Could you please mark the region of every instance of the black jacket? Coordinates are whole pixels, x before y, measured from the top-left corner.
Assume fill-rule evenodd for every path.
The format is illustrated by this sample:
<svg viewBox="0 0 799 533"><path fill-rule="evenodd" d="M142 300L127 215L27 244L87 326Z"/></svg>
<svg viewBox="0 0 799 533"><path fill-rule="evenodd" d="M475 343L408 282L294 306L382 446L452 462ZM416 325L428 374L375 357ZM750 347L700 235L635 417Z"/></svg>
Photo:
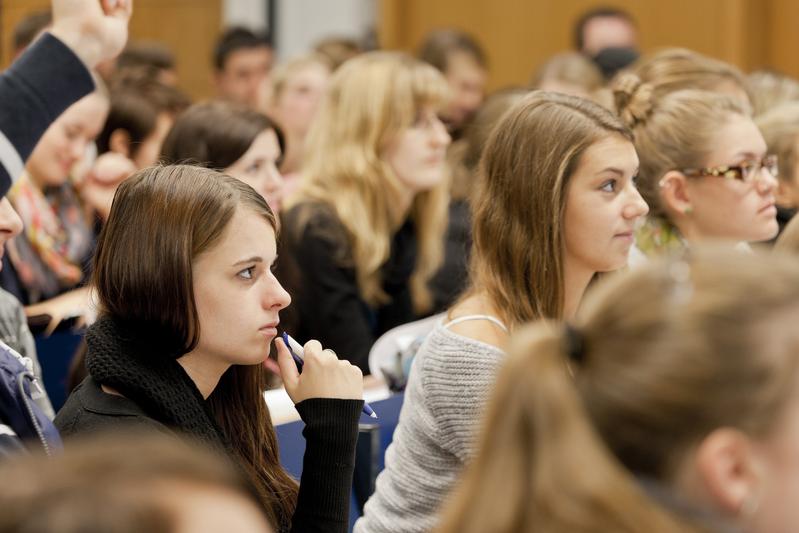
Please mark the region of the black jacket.
<svg viewBox="0 0 799 533"><path fill-rule="evenodd" d="M186 433L219 448L227 448L226 440L196 387L174 358L148 350L140 343L130 340L121 328L108 319L102 319L87 330L87 366L90 374L70 396L56 417L55 423L64 438L79 434L134 427L147 431L177 432ZM290 530L294 532L346 532L349 524L348 517L359 419L363 400L308 399L295 406L306 426L303 432L306 445L298 499ZM124 396L108 394L101 389L101 383L111 386Z"/></svg>

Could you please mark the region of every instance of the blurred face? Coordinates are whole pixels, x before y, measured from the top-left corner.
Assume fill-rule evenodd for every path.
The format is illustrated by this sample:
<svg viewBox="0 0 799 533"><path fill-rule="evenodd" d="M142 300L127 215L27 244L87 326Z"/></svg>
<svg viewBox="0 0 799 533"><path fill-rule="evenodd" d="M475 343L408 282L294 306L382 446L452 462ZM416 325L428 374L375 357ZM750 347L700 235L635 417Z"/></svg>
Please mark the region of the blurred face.
<svg viewBox="0 0 799 533"><path fill-rule="evenodd" d="M612 135L591 145L583 154L568 187L564 218L565 254L566 268L594 273L615 270L625 266L633 240L633 231L636 221L648 212L648 207L636 189L632 178L638 174L639 161L632 143L618 135Z"/></svg>
<svg viewBox="0 0 799 533"><path fill-rule="evenodd" d="M268 76L272 66L273 56L272 50L264 45L259 47L238 49L229 55L222 71L217 73L217 84L219 95L225 99L254 108L259 104L265 86L268 82Z"/></svg>
<svg viewBox="0 0 799 533"><path fill-rule="evenodd" d="M795 208L799 207L799 165L794 165L793 174L786 176L781 174L776 194L777 198L777 204L786 208ZM797 139L794 151L795 154L799 154L799 139Z"/></svg>
<svg viewBox="0 0 799 533"><path fill-rule="evenodd" d="M583 33L583 51L590 56L594 56L602 50L608 48L637 48L637 33L635 27L627 20L621 17L611 16L594 17L584 26Z"/></svg>
<svg viewBox="0 0 799 533"><path fill-rule="evenodd" d="M0 258L1 260L5 250L5 243L12 238L20 233L23 227L23 223L7 198L3 197L0 201ZM2 262L0 262L0 269L2 269Z"/></svg>
<svg viewBox="0 0 799 533"><path fill-rule="evenodd" d="M34 149L26 164L26 168L32 180L38 187L57 186L65 183L73 166L85 155L88 144L99 135L109 110L109 103L103 96L93 93L80 100L67 109L46 131Z"/></svg>
<svg viewBox="0 0 799 533"><path fill-rule="evenodd" d="M276 258L275 233L268 220L244 207L239 207L215 247L197 257L193 263L194 293L201 331L198 345L193 353L195 357L203 357L207 362L226 367L233 364L250 365L262 363L269 353L269 344L276 335L280 311L290 303L290 298L273 274L272 267Z"/></svg>
<svg viewBox="0 0 799 533"><path fill-rule="evenodd" d="M447 59L447 68L444 74L449 84L452 95L450 103L446 113L446 120L451 129L458 129L478 110L484 99L487 74L484 68L480 66L470 54L458 51L451 53Z"/></svg>
<svg viewBox="0 0 799 533"><path fill-rule="evenodd" d="M414 194L433 188L441 182L445 175L446 155L446 149L450 142L450 137L444 125L437 116L435 110L431 107L425 107L419 113L413 124L409 127L399 132L388 145L383 157L390 166L401 183L406 186L409 191Z"/></svg>
<svg viewBox="0 0 799 533"><path fill-rule="evenodd" d="M231 166L225 169L226 173L246 183L255 189L258 193L262 195L274 212L278 212L282 201L284 186L284 181L278 169L278 164L281 157L281 152L277 136L273 130L265 130L257 136L245 154Z"/></svg>
<svg viewBox="0 0 799 533"><path fill-rule="evenodd" d="M330 70L323 65L314 63L308 65L290 76L286 81L282 91L275 105L274 114L284 131L300 136L305 136L316 114L319 103L326 91L330 76Z"/></svg>
<svg viewBox="0 0 799 533"><path fill-rule="evenodd" d="M155 127L148 137L145 138L138 147L132 160L138 169L155 165L158 161L162 145L174 121L171 114L165 112L158 114Z"/></svg>
<svg viewBox="0 0 799 533"><path fill-rule="evenodd" d="M753 182L748 183L738 180L719 177L688 177L686 185L691 204L691 212L687 216L695 227L696 236L703 238L754 242L772 239L778 231L775 202L777 180L764 167ZM719 127L717 136L705 163L706 167L734 166L761 160L766 153L766 144L756 125L747 117L733 114L727 122Z"/></svg>

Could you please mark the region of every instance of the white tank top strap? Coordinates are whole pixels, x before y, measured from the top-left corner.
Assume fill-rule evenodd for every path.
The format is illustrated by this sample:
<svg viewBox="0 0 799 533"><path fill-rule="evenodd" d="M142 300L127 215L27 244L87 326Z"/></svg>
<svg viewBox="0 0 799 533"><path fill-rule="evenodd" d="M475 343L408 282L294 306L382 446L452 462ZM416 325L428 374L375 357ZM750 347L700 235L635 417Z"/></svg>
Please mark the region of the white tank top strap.
<svg viewBox="0 0 799 533"><path fill-rule="evenodd" d="M443 328L447 329L451 326L464 322L476 320L485 320L490 322L494 324L508 334L509 331L502 321L495 317L490 315L477 314L475 315L469 315L456 318L448 322L443 324Z"/></svg>

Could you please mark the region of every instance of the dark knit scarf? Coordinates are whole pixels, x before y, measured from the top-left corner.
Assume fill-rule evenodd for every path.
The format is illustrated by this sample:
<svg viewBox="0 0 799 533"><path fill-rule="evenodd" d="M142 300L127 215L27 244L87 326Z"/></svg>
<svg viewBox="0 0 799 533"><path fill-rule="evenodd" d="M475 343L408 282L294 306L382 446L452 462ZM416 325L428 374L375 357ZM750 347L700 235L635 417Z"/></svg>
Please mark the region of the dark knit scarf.
<svg viewBox="0 0 799 533"><path fill-rule="evenodd" d="M176 360L175 356L156 342L149 342L140 335L135 335L110 318L101 318L88 329L86 336L87 346L86 364L89 374L98 382L113 388L135 403L154 419L170 427L199 439L219 449L225 449L226 439L208 409L207 404L195 384Z"/></svg>

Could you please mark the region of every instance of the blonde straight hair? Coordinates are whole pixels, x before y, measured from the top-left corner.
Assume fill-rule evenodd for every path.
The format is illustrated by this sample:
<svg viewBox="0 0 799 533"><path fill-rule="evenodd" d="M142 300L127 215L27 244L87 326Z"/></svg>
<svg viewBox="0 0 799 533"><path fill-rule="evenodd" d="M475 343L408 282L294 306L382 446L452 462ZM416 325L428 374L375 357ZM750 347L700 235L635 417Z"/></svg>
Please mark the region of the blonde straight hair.
<svg viewBox="0 0 799 533"><path fill-rule="evenodd" d="M479 169L478 187L471 199L473 215L473 249L471 263L471 287L466 296L484 290L506 323L512 326L538 318L561 318L564 305L564 234L563 221L569 184L584 152L593 144L614 135L632 141L631 132L611 112L585 99L553 92L535 91L526 96L506 113L493 130L483 151Z"/></svg>
<svg viewBox="0 0 799 533"><path fill-rule="evenodd" d="M571 330L553 321L544 321L518 331L497 381L475 457L444 515L438 533L599 533L691 533L710 531L707 523L698 524L671 512L646 493L638 479L650 480L669 489L691 450L716 428L732 427L755 439L766 437L777 425L795 391L799 363L799 331L794 326L799 316L799 265L795 258L776 254L766 257L729 251L693 250L690 259L658 260L628 274L607 279L586 299L578 325Z"/></svg>
<svg viewBox="0 0 799 533"><path fill-rule="evenodd" d="M305 200L318 201L331 207L346 230L352 249L358 284L363 298L371 305L386 303L389 299L383 290L380 268L390 256L392 236L402 223L403 214L396 207L404 187L384 158L384 151L391 140L414 123L420 110L426 106L441 107L449 96L449 88L442 75L432 67L404 54L387 52L373 52L350 59L334 74L329 91L309 135L300 191L289 202L289 206ZM443 235L446 225L449 179L445 178L438 186L415 195L410 211L418 242L418 253L411 281L411 288L415 309L422 312L431 306L431 298L427 283L439 266L443 252Z"/></svg>

